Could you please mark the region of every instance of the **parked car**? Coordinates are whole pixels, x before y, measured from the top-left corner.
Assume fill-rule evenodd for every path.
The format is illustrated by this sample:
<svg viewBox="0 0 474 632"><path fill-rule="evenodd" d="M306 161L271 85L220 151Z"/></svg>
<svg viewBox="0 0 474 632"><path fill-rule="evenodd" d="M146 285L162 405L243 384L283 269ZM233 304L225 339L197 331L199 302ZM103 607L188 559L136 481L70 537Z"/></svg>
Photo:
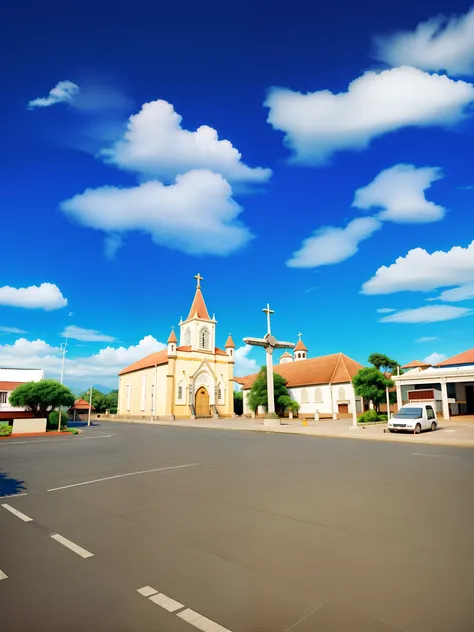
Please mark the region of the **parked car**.
<svg viewBox="0 0 474 632"><path fill-rule="evenodd" d="M423 430L431 429L433 432L437 427L437 418L433 403L429 403L411 403L402 406L396 414L394 414L388 422L388 428L390 432L405 431L411 431L418 435Z"/></svg>

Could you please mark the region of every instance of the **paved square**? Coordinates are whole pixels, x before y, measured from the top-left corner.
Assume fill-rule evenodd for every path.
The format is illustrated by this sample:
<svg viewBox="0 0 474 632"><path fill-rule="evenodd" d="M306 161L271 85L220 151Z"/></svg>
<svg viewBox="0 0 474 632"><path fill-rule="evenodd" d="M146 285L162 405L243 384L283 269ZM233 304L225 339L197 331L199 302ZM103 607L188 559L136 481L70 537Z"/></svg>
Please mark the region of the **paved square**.
<svg viewBox="0 0 474 632"><path fill-rule="evenodd" d="M472 632L474 628L474 450L446 447L256 433L104 423L75 438L0 442L0 482L5 492L18 494L1 499L0 516L0 607L5 628L11 631L41 630L109 632L131 631L287 632L291 631L354 632Z"/></svg>

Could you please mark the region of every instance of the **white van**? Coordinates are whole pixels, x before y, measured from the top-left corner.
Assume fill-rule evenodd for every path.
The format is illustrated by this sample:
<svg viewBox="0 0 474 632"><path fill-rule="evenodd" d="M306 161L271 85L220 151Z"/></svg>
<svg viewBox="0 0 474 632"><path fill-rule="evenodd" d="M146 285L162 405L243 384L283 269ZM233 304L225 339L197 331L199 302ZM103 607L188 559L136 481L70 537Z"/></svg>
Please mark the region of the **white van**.
<svg viewBox="0 0 474 632"><path fill-rule="evenodd" d="M423 430L431 429L433 432L437 427L437 418L435 410L434 403L417 402L413 402L402 406L396 414L394 414L388 422L388 428L390 432L405 431L411 431L418 435Z"/></svg>

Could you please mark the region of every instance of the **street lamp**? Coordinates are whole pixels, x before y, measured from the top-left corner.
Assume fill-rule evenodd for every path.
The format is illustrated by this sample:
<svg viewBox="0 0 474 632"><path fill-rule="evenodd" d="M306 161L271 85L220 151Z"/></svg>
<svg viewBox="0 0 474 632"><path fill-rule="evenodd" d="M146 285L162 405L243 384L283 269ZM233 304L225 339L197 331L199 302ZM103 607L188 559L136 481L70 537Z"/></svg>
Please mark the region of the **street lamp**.
<svg viewBox="0 0 474 632"><path fill-rule="evenodd" d="M60 382L63 386L64 372L65 357L67 350L68 339L69 333L69 326L66 330L65 342L60 344L60 346L62 353L61 371ZM59 408L58 429L59 434L61 431L61 425L62 409L60 404Z"/></svg>

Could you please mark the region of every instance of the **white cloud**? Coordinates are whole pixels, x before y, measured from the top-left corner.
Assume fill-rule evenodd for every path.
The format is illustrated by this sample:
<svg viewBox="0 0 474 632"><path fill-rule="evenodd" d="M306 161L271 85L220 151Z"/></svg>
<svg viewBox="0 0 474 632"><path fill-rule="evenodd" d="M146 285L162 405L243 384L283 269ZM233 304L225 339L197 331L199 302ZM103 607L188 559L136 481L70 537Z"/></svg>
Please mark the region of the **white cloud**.
<svg viewBox="0 0 474 632"><path fill-rule="evenodd" d="M114 342L116 338L102 333L99 331L92 329L87 329L83 328L73 325L71 325L64 330L61 334L62 338L67 336L72 339L83 341L106 342Z"/></svg>
<svg viewBox="0 0 474 632"><path fill-rule="evenodd" d="M58 82L55 87L51 89L47 97L42 97L31 100L28 104L28 109L33 109L43 107L48 107L60 103L72 103L79 93L80 89L78 85L70 81L67 80Z"/></svg>
<svg viewBox="0 0 474 632"><path fill-rule="evenodd" d="M397 310L393 309L394 308L380 308L376 310L378 314L379 313L383 314L386 313L391 313Z"/></svg>
<svg viewBox="0 0 474 632"><path fill-rule="evenodd" d="M109 162L121 168L137 172L147 177L154 178L171 183L177 175L196 169L206 169L223 175L229 182L266 182L271 175L271 170L262 168L250 168L241 161L241 153L227 140L219 140L216 130L204 124L194 132L181 128L182 117L174 109L173 105L163 100L157 100L143 105L139 113L130 117L124 137L108 149L102 150L101 155Z"/></svg>
<svg viewBox="0 0 474 632"><path fill-rule="evenodd" d="M242 376L252 374L258 372L260 368L255 359L247 357L252 349L252 345L245 345L236 349L234 356L235 360L234 373L237 376Z"/></svg>
<svg viewBox="0 0 474 632"><path fill-rule="evenodd" d="M237 220L242 209L232 198L232 189L222 176L206 170L196 170L177 177L175 184L167 186L157 181L150 181L133 188L121 188L109 186L89 190L61 203L61 209L82 224L112 234L123 233L127 231L143 231L149 233L157 244L192 254L205 254L226 255L244 246L252 237L248 229Z"/></svg>
<svg viewBox="0 0 474 632"><path fill-rule="evenodd" d="M107 259L114 259L117 252L123 244L123 237L120 235L114 233L106 235L104 242L104 253Z"/></svg>
<svg viewBox="0 0 474 632"><path fill-rule="evenodd" d="M425 192L433 183L443 177L441 169L437 167L426 167L420 168L407 164L398 164L388 169L381 171L370 184L357 190L354 197L353 206L363 210L382 209L377 216L380 220L404 223L418 223L442 220L446 209L426 199Z"/></svg>
<svg viewBox="0 0 474 632"><path fill-rule="evenodd" d="M441 353L435 352L431 353L431 354L424 358L423 362L425 362L429 365L434 366L442 361L446 359L446 355Z"/></svg>
<svg viewBox="0 0 474 632"><path fill-rule="evenodd" d="M127 347L107 347L100 350L97 354L72 359L66 354L64 380L66 384L73 379L87 385L99 379L101 384L114 387L118 384L117 375L120 370L132 363L152 353L166 348L165 344L158 341L152 336L148 334L138 344ZM43 368L47 378L59 379L61 370L61 360L60 349L51 346L43 340L29 341L25 339L19 339L12 345L0 345L0 366L14 366L20 368Z"/></svg>
<svg viewBox="0 0 474 632"><path fill-rule="evenodd" d="M437 298L431 300L440 300L450 302L454 302L466 300L474 298L474 283L468 283L468 284L458 287L443 291Z"/></svg>
<svg viewBox="0 0 474 632"><path fill-rule="evenodd" d="M400 32L384 36L379 36L374 39L375 49L375 57L393 66L408 65L413 66L429 71L444 71L453 76L474 74L474 5L465 15L448 17L440 15L419 24L414 32Z"/></svg>
<svg viewBox="0 0 474 632"><path fill-rule="evenodd" d="M368 238L375 232L381 228L382 224L377 219L370 217L353 219L345 228L331 227L324 227L319 229L310 237L304 240L301 249L294 253L292 257L286 264L290 267L307 268L338 263L356 254L360 242Z"/></svg>
<svg viewBox="0 0 474 632"><path fill-rule="evenodd" d="M27 332L26 331L13 327L4 326L0 326L0 331L1 333L20 334L24 334Z"/></svg>
<svg viewBox="0 0 474 632"><path fill-rule="evenodd" d="M425 337L421 337L415 340L415 343L423 343L430 342L438 340L438 337L430 336L423 336Z"/></svg>
<svg viewBox="0 0 474 632"><path fill-rule="evenodd" d="M39 308L47 311L61 308L66 306L68 302L59 289L55 284L47 283L43 283L39 286L31 286L24 288L15 288L8 286L0 287L0 305L6 305L15 307L32 308Z"/></svg>
<svg viewBox="0 0 474 632"><path fill-rule="evenodd" d="M267 120L274 128L285 132L285 144L294 151L294 163L321 165L326 163L335 152L348 149L359 150L366 148L375 137L406 127L449 126L462 119L468 105L474 101L474 86L468 82L450 80L447 76L431 75L412 67L399 67L377 73L370 70L350 83L347 92L334 94L328 90L305 94L282 88L271 88L265 103L270 110Z"/></svg>
<svg viewBox="0 0 474 632"><path fill-rule="evenodd" d="M380 322L413 323L424 323L446 321L466 316L473 313L470 309L444 305L433 305L413 309L409 309L400 311L380 319Z"/></svg>
<svg viewBox="0 0 474 632"><path fill-rule="evenodd" d="M379 267L374 276L363 285L362 292L366 294L389 294L402 291L429 291L437 288L455 286L463 286L474 282L474 241L466 248L457 246L448 251L436 251L431 254L421 248L410 250L405 257L399 257L392 265Z"/></svg>

